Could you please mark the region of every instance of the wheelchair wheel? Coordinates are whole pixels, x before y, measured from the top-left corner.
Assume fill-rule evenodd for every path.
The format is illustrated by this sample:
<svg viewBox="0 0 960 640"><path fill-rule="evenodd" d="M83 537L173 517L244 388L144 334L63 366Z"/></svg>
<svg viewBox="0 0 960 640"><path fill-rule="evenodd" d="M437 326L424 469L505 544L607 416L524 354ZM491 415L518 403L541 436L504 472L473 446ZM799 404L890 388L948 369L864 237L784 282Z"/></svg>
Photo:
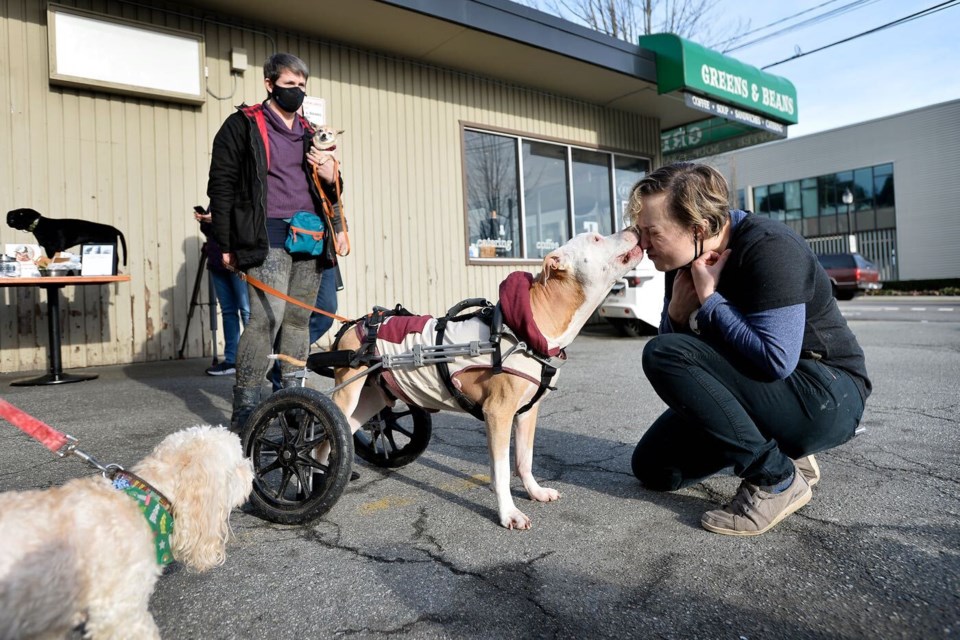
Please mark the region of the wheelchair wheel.
<svg viewBox="0 0 960 640"><path fill-rule="evenodd" d="M253 463L255 475L250 502L256 515L272 522L283 524L299 524L311 521L329 511L339 498L349 481L354 451L347 420L329 397L309 388L281 389L259 404L248 419L243 433L244 451ZM329 444L329 455L325 465L318 462L313 455L315 448Z"/></svg>
<svg viewBox="0 0 960 640"><path fill-rule="evenodd" d="M353 436L353 443L356 454L364 460L376 466L386 468L396 468L409 464L422 454L429 442L432 432L432 419L429 413L419 407L406 405L398 402L395 408L386 407L363 425Z"/></svg>

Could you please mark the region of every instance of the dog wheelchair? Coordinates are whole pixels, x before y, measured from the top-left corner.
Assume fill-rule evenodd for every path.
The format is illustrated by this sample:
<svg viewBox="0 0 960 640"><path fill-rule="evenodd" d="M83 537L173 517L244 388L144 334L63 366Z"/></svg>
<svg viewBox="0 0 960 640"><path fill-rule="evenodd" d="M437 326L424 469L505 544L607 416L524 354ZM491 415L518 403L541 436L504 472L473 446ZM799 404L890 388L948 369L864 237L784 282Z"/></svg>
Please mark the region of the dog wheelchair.
<svg viewBox="0 0 960 640"><path fill-rule="evenodd" d="M258 404L245 423L242 438L245 453L252 461L255 474L250 502L255 513L266 520L282 524L302 524L318 518L333 507L350 481L354 454L377 467L398 468L411 463L425 451L432 435L432 418L424 408L397 402L363 424L352 437L347 419L329 396L357 380L397 367L440 366L442 379L462 405L464 400L449 380L446 364L459 358L493 354L499 360L500 331L491 330L491 341L456 344L417 345L405 353L380 355L375 348L377 328L384 319L394 315L413 315L398 305L393 310L376 306L371 314L342 325L333 344L339 344L341 335L363 320L367 336L359 350L336 350L312 354L302 363L303 369L291 375L300 379L300 385L279 390ZM440 338L447 322L479 317L498 326L497 308L484 299L469 299L456 304L438 323ZM305 386L308 370L325 377L333 377L333 367L369 367L323 393ZM329 447L326 463L320 463L314 454L318 447ZM521 340L505 355L527 347ZM470 307L480 307L479 311L460 315ZM479 416L479 407L471 407L470 412Z"/></svg>

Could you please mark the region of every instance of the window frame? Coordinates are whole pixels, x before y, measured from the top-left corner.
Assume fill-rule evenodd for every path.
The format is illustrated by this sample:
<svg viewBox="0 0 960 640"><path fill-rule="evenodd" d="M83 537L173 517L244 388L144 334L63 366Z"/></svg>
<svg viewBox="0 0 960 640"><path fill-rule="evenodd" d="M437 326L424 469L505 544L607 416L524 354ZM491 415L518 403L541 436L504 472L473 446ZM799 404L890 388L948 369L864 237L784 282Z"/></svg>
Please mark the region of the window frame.
<svg viewBox="0 0 960 640"><path fill-rule="evenodd" d="M522 265L541 264L543 257L529 255L527 244L531 240L527 233L526 188L524 176L523 149L524 142L564 146L564 165L565 194L567 203L565 219L567 237L561 240L561 245L577 234L574 174L574 150L578 150L606 155L607 196L610 206L608 215L610 228L615 231L622 228L622 214L618 209L622 207L618 194L617 173L625 170L618 167L617 158L626 158L646 165L645 176L653 169L653 158L633 151L609 147L593 146L574 141L530 134L520 131L499 128L477 123L460 121L462 191L464 224L464 253L467 265ZM471 208L466 137L468 132L513 138L517 178L516 189L518 237L513 240L519 248L519 256L482 257L471 254ZM601 233L605 231L601 225Z"/></svg>

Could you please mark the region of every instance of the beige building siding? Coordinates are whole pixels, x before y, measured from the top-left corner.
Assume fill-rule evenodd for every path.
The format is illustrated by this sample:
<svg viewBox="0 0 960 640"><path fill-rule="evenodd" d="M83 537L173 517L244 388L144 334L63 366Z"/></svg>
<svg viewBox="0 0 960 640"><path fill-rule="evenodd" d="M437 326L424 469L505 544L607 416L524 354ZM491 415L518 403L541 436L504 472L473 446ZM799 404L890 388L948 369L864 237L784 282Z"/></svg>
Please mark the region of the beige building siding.
<svg viewBox="0 0 960 640"><path fill-rule="evenodd" d="M53 86L48 83L46 4L38 0L6 0L0 22L5 55L0 65L0 200L4 210L29 206L53 218L81 218L114 225L123 231L128 245L130 282L107 286L67 288L62 291L63 365L68 368L176 358L183 338L202 238L190 212L194 204L204 203L212 138L236 104L264 99L260 62L275 49L301 55L312 69L307 93L325 98L328 123L344 130L339 150L345 182L344 205L351 230L352 254L341 262L346 289L340 294L340 314L352 318L367 312L375 304L390 306L399 302L416 312L437 314L464 297L497 297L497 284L518 265L470 266L466 263L461 127L464 123L636 154L658 161L659 121L342 45L273 31L263 24L248 29L223 25L230 18L202 19L115 2L75 3L77 7L204 35L208 71L206 103L199 107ZM46 293L32 288L0 288L0 371L36 371L47 367ZM194 357L211 354L205 306L195 313L184 355ZM250 66L242 76L230 76L229 51L235 47L246 49ZM33 236L0 225L0 243L33 242Z"/></svg>

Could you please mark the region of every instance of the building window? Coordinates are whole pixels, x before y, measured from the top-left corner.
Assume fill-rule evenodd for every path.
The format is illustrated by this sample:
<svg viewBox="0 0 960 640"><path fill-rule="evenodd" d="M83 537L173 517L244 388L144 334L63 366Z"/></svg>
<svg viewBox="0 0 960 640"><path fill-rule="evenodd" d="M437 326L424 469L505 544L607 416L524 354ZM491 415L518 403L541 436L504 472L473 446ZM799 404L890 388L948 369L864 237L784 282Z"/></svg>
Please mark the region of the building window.
<svg viewBox="0 0 960 640"><path fill-rule="evenodd" d="M736 190L736 208L740 210L745 210L748 208L746 202L746 194L744 189L741 188Z"/></svg>
<svg viewBox="0 0 960 640"><path fill-rule="evenodd" d="M591 231L609 235L613 230L612 199L612 173L610 167L610 154L582 149L574 148L571 150L572 162L572 176L574 200L574 234Z"/></svg>
<svg viewBox="0 0 960 640"><path fill-rule="evenodd" d="M807 238L895 228L895 212L893 188L893 164L871 166L788 182L753 187L753 200L757 214L783 221ZM843 197L848 188L853 198L849 206L843 202Z"/></svg>
<svg viewBox="0 0 960 640"><path fill-rule="evenodd" d="M464 137L467 199L467 231L469 239L471 257L520 257L518 168L516 139L505 136L482 134L467 130Z"/></svg>
<svg viewBox="0 0 960 640"><path fill-rule="evenodd" d="M560 145L524 140L522 144L523 187L526 240L526 257L542 258L569 239L569 210L567 178L566 149Z"/></svg>
<svg viewBox="0 0 960 640"><path fill-rule="evenodd" d="M784 187L782 183L778 183L769 186L768 195L768 202L769 214L771 218L781 221L785 220L785 206Z"/></svg>
<svg viewBox="0 0 960 640"><path fill-rule="evenodd" d="M817 188L817 179L805 179L800 182L802 210L802 216L804 219L815 218L819 215L818 209Z"/></svg>
<svg viewBox="0 0 960 640"><path fill-rule="evenodd" d="M763 186L754 188L754 196L753 200L757 213L769 218L769 202L767 196L768 190L768 186Z"/></svg>
<svg viewBox="0 0 960 640"><path fill-rule="evenodd" d="M796 220L801 218L801 194L799 181L784 182L785 216L787 220Z"/></svg>
<svg viewBox="0 0 960 640"><path fill-rule="evenodd" d="M467 214L468 255L472 259L503 258L539 260L577 234L589 231L607 234L621 227L632 187L649 171L650 163L647 159L522 137L464 128L464 153Z"/></svg>
<svg viewBox="0 0 960 640"><path fill-rule="evenodd" d="M650 171L650 161L646 159L618 154L614 154L614 192L616 196L615 211L615 222L625 225L624 221L628 213L629 200L633 187Z"/></svg>

